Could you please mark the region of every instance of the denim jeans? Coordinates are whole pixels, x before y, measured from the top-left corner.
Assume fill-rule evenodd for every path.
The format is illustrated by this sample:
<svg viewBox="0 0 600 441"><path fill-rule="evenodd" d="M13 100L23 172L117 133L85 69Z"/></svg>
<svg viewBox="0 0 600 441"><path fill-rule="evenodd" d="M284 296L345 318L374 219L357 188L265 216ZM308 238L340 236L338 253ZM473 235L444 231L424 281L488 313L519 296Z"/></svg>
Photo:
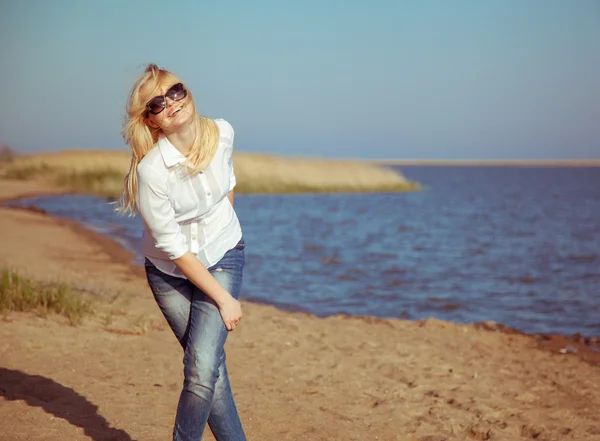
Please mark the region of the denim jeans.
<svg viewBox="0 0 600 441"><path fill-rule="evenodd" d="M224 346L228 333L215 302L188 280L168 275L157 269L147 258L145 264L147 279L156 301L167 321L184 350L184 382L178 405L173 434L173 441L200 441L207 422L217 441L246 441L242 425L234 401L227 372ZM228 251L218 263L207 269L233 297L238 298L242 283L243 268L245 261L245 246L243 238L234 248Z"/></svg>

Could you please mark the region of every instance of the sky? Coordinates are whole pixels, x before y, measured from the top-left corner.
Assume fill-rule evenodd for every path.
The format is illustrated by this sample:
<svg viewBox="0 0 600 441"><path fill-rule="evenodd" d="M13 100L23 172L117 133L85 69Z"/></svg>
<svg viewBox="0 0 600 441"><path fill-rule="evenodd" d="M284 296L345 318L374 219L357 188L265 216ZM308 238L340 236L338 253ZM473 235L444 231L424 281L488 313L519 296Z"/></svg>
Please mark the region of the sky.
<svg viewBox="0 0 600 441"><path fill-rule="evenodd" d="M165 1L109 0L0 0L0 141L23 153L69 149L98 149L127 150L120 133L128 91L150 61L177 74L192 91L200 114L230 121L236 132L236 150L308 157L400 159L600 159L600 0L437 0L404 1L396 0Z"/></svg>

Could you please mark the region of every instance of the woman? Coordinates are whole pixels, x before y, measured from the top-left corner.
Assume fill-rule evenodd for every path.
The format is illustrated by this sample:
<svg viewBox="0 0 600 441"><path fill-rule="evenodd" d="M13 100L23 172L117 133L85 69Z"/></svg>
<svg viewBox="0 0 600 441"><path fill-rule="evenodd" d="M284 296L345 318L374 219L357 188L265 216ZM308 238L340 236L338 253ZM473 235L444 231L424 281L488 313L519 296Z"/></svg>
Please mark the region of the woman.
<svg viewBox="0 0 600 441"><path fill-rule="evenodd" d="M179 441L200 440L207 421L217 441L246 440L234 402L226 369L224 346L228 333L238 326L242 317L241 305L237 299L240 291L245 254L240 224L233 208L235 179L232 163L233 129L225 120L212 120L198 115L191 93L182 81L173 74L151 63L134 85L129 97L122 136L132 149L132 157L119 210L133 214L138 211L144 221L143 246L147 279L157 303L184 350L184 382L178 405L172 439Z"/></svg>

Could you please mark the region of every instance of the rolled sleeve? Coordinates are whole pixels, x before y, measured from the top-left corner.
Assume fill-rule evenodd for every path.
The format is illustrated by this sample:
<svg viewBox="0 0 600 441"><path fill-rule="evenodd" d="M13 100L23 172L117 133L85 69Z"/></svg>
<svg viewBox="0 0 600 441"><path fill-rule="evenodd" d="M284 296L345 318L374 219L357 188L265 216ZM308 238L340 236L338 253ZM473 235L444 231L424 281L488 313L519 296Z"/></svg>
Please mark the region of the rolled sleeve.
<svg viewBox="0 0 600 441"><path fill-rule="evenodd" d="M138 210L148 230L154 239L156 248L167 254L171 260L177 259L185 254L188 250L187 240L175 218L175 212L169 200L166 183L160 177L156 171L149 167L140 164L137 169L138 178L137 205Z"/></svg>

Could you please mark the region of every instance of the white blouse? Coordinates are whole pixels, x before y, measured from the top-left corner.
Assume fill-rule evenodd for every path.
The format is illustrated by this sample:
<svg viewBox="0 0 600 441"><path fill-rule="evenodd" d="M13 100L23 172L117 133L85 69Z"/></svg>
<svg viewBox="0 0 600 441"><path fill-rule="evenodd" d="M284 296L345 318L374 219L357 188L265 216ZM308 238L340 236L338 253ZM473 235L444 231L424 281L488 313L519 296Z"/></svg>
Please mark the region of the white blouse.
<svg viewBox="0 0 600 441"><path fill-rule="evenodd" d="M241 228L236 214L226 195L236 184L232 161L234 133L232 126L224 119L216 119L220 134L219 144L214 157L206 169L191 176L181 163L187 159L163 136L137 165L138 187L136 203L144 224L142 239L143 253L159 270L171 275L186 278L172 261L191 251L207 268L216 264L224 255L238 243L242 236Z"/></svg>

